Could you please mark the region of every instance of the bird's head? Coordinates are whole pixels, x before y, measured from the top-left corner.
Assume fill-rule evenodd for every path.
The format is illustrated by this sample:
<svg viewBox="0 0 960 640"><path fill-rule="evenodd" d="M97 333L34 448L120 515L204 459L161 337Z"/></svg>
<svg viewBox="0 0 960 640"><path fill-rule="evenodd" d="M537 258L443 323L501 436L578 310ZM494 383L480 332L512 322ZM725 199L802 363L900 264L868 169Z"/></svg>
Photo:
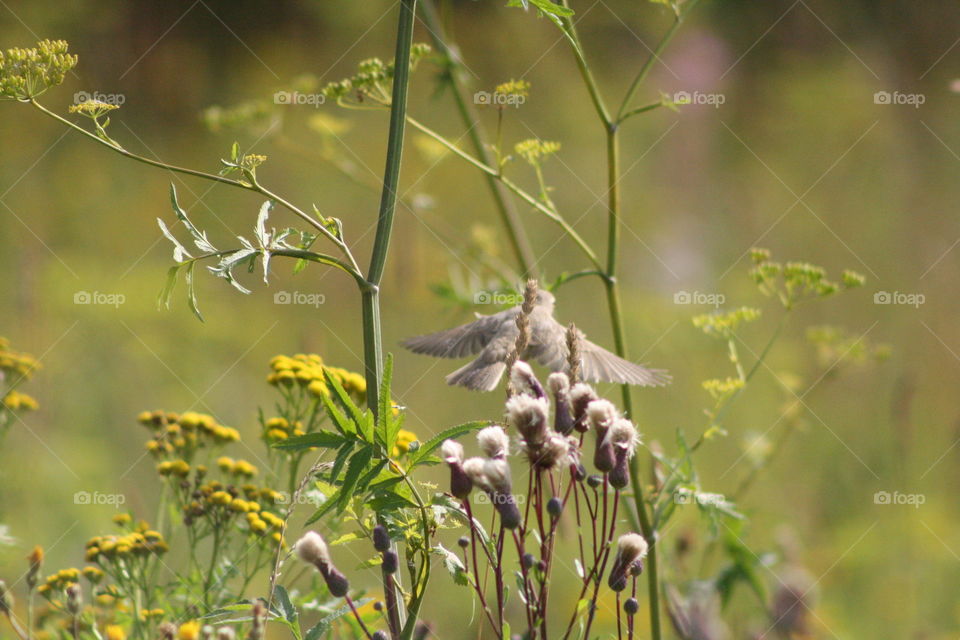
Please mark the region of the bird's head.
<svg viewBox="0 0 960 640"><path fill-rule="evenodd" d="M535 304L538 306L546 307L552 310L555 303L555 298L553 294L548 291L540 288L537 292Z"/></svg>

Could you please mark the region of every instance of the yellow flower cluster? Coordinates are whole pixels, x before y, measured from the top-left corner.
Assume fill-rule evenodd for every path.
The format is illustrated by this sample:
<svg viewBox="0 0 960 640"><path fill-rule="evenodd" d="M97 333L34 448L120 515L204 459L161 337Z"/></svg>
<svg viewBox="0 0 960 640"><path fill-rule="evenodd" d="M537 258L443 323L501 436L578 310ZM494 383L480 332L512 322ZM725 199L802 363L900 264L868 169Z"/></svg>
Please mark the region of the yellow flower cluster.
<svg viewBox="0 0 960 640"><path fill-rule="evenodd" d="M201 626L198 621L189 621L180 625L178 632L178 640L199 640Z"/></svg>
<svg viewBox="0 0 960 640"><path fill-rule="evenodd" d="M397 440L393 452L393 457L398 458L409 451L410 445L418 439L415 433L401 428L397 436Z"/></svg>
<svg viewBox="0 0 960 640"><path fill-rule="evenodd" d="M245 460L236 460L226 456L221 456L216 462L219 469L225 473L235 476L250 478L257 475L258 471L256 467Z"/></svg>
<svg viewBox="0 0 960 640"><path fill-rule="evenodd" d="M75 568L63 569L47 577L44 583L38 587L37 592L46 597L50 597L54 591L61 591L78 582L81 574L79 570Z"/></svg>
<svg viewBox="0 0 960 640"><path fill-rule="evenodd" d="M724 338L730 338L742 323L754 321L760 317L761 311L755 308L742 307L733 311L727 312L717 312L695 316L692 320L694 326L700 329L707 335Z"/></svg>
<svg viewBox="0 0 960 640"><path fill-rule="evenodd" d="M266 421L264 425L263 439L269 443L278 442L292 436L301 436L305 433L302 428L302 424L298 421L291 424L286 418L280 417L274 417Z"/></svg>
<svg viewBox="0 0 960 640"><path fill-rule="evenodd" d="M724 379L711 379L705 380L702 384L703 388L715 399L719 400L728 396L742 389L745 383L742 379L728 377Z"/></svg>
<svg viewBox="0 0 960 640"><path fill-rule="evenodd" d="M13 374L17 377L29 378L40 366L37 360L32 356L27 354L15 352L9 348L10 343L6 338L0 337L0 371L7 373Z"/></svg>
<svg viewBox="0 0 960 640"><path fill-rule="evenodd" d="M314 397L329 396L329 391L324 375L325 371L335 378L345 390L361 402L366 396L366 381L361 374L334 367L325 366L321 357L315 354L297 354L293 356L278 355L271 359L270 364L272 371L267 378L268 383L275 386L291 387L296 386L304 388Z"/></svg>
<svg viewBox="0 0 960 640"><path fill-rule="evenodd" d="M534 138L521 141L515 145L514 151L531 165L537 165L543 160L559 151L560 147L560 143L555 141L546 141Z"/></svg>
<svg viewBox="0 0 960 640"><path fill-rule="evenodd" d="M194 412L180 414L158 411L144 411L138 415L138 421L149 428L154 432L154 438L147 442L146 446L149 452L156 457L163 457L175 453L184 458L189 459L198 447L209 445L216 446L240 440L239 432L234 428L221 425L211 416Z"/></svg>
<svg viewBox="0 0 960 640"><path fill-rule="evenodd" d="M7 395L3 397L2 402L3 406L12 411L17 411L36 410L39 406L37 402L32 396L16 391L10 391Z"/></svg>
<svg viewBox="0 0 960 640"><path fill-rule="evenodd" d="M246 514L246 519L251 532L260 537L269 535L272 540L277 543L282 543L282 537L283 519L268 511L262 511L260 512L251 512Z"/></svg>
<svg viewBox="0 0 960 640"><path fill-rule="evenodd" d="M112 562L132 557L142 557L152 554L160 555L167 552L169 548L161 533L142 527L147 523L142 523L138 530L124 535L95 536L88 541L86 545L85 559L89 562Z"/></svg>

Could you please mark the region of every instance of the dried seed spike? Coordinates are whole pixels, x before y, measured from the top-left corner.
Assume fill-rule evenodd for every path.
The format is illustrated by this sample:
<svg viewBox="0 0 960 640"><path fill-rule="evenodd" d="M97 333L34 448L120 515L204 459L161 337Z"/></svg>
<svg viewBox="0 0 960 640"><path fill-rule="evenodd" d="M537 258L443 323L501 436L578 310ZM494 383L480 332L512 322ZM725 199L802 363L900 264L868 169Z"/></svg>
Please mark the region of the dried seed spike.
<svg viewBox="0 0 960 640"><path fill-rule="evenodd" d="M571 386L575 385L580 382L581 352L580 335L574 323L570 323L567 329L566 336L568 351L568 374Z"/></svg>
<svg viewBox="0 0 960 640"><path fill-rule="evenodd" d="M526 350L530 342L529 316L535 306L539 288L537 279L529 279L526 283L523 302L521 306L521 310L516 319L516 325L519 330L513 350L506 360L507 371L511 371L513 366ZM508 380L507 389L508 398L516 393L512 383Z"/></svg>

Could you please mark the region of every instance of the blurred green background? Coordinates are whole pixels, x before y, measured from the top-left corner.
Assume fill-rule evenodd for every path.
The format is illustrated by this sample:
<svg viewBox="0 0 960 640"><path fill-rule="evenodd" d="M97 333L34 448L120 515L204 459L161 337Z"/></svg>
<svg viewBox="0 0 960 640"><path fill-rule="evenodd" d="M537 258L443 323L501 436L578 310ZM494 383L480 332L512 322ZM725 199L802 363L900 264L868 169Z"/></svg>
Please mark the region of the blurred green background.
<svg viewBox="0 0 960 640"><path fill-rule="evenodd" d="M739 455L750 432L778 436L788 397L774 373L803 375L802 395L823 373L804 337L806 325L828 323L893 347L893 358L878 367L839 367L808 396L803 426L742 505L752 517L747 543L759 552L787 539L817 583L815 637L948 638L960 631L956 587L960 561L960 509L956 501L960 338L957 295L960 122L952 83L960 74L960 9L954 2L703 2L638 93L638 105L681 91L721 94L723 105L660 109L627 122L623 138L624 238L622 272L631 355L671 371L675 382L664 390L638 390L637 419L646 438L672 450L676 428L698 434L709 399L700 382L729 374L723 350L692 327L690 317L711 307L674 304L677 292L722 293L728 306L762 305L766 317L743 332L745 358L762 347L779 317L778 305L759 296L746 273L750 246L768 246L778 259L821 263L834 275L849 267L868 276L867 288L797 311L765 368L725 421L731 436L706 446L699 462L705 488L721 492L733 490L750 466ZM274 401L265 381L267 359L276 353L317 352L339 367L362 369L358 297L348 279L312 268L294 278L282 263L268 289L253 278L249 297L207 276L199 284L206 324L194 319L179 289L169 312L156 310L156 297L172 257L154 219L173 220L167 195L171 178L195 221L224 246L238 233L249 237L261 199L138 165L90 143L26 106L3 102L0 114L0 334L41 358L44 368L24 390L39 398L42 410L27 415L2 444L2 512L18 545L0 552L2 575L19 575L27 549L38 543L48 548L51 568L81 563L85 538L108 527L112 508L75 505L75 491L122 492L133 510L151 515L158 485L134 416L143 409L208 411L247 435L256 462L256 409ZM365 179L376 180L383 163L386 114L292 105L283 109L285 137L254 131L210 133L200 118L204 108L269 97L306 72L325 82L349 76L361 58L392 56L395 23L390 3L337 0L288 2L8 2L0 5L0 47L29 46L40 38L66 38L81 60L73 76L41 101L63 114L77 91L124 94L110 133L133 151L185 166L215 170L234 140L270 158L258 173L265 184L294 202L339 216L365 265L379 196L350 180L314 154L321 140L305 123L317 112L347 121L334 148ZM442 377L460 364L418 357L392 347L402 338L467 321L470 313L431 294L431 287L482 272L474 257L484 250L511 261L481 176L455 158L438 159L409 145L402 178L412 208L400 209L384 288L384 342L396 350L396 395L409 409L409 426L423 438L451 424L499 415L502 397L446 388ZM560 211L598 248L605 239L603 137L566 45L550 22L491 1L451 3L450 27L461 46L473 91L522 77L533 85L528 103L506 114L505 140L537 137L562 141L563 149L546 167ZM668 7L634 0L577 0L578 25L608 101L615 102L672 18ZM603 295L596 281L582 279L561 289L557 314L608 347L611 343ZM410 108L418 119L458 141L465 132L428 61L416 72ZM520 208L547 277L584 267L572 245L548 221ZM440 574L427 612L441 637L456 637L450 606L468 611L467 591L453 592ZM74 304L74 295L81 291L124 294L120 307ZM877 490L925 496L922 507L874 504ZM324 294L321 306L273 304L277 291ZM876 291L924 295L923 305L874 304ZM875 92L922 95L922 105L877 104ZM748 618L733 625L739 637L757 626ZM527 185L531 176L519 164L509 170ZM496 123L493 110L480 111L487 128Z"/></svg>

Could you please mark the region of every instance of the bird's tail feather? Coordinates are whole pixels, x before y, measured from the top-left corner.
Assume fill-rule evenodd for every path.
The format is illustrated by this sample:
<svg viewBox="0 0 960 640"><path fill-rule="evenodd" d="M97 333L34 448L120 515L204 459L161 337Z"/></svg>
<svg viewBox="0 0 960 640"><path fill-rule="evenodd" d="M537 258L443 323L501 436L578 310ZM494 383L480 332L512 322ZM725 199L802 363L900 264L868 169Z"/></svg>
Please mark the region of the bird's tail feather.
<svg viewBox="0 0 960 640"><path fill-rule="evenodd" d="M489 364L481 363L474 361L448 375L445 381L450 385L457 385L479 391L493 391L497 386L506 368L506 364L502 362L496 362Z"/></svg>

